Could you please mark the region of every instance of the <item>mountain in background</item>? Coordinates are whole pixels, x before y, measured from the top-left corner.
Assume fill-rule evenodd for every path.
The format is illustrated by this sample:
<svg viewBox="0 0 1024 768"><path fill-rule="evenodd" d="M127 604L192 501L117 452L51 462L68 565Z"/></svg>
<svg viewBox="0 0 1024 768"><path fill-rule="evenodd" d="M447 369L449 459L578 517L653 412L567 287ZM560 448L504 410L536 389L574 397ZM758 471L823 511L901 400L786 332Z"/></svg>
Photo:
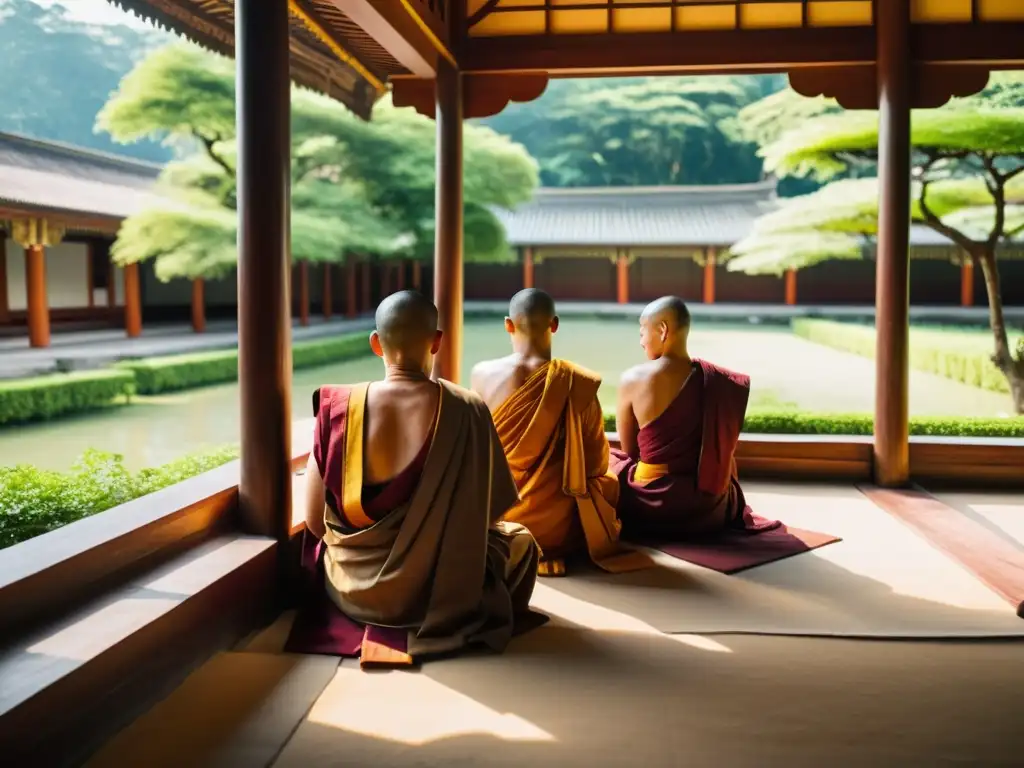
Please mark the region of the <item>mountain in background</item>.
<svg viewBox="0 0 1024 768"><path fill-rule="evenodd" d="M97 113L125 74L152 49L166 43L172 36L161 31L137 29L124 25L90 25L71 19L63 6L57 3L45 7L30 0L0 0L0 130L158 162L169 160L172 151L157 143L146 141L127 146L114 143L107 135L94 133L93 127Z"/></svg>

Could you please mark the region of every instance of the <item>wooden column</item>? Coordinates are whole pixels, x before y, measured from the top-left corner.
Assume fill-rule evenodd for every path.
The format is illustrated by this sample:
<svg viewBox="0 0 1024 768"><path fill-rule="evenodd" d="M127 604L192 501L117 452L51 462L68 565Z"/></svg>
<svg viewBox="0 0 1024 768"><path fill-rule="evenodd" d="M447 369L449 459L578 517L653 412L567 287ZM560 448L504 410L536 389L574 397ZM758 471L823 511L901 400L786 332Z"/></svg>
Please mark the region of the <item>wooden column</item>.
<svg viewBox="0 0 1024 768"><path fill-rule="evenodd" d="M142 325L141 289L139 267L138 263L131 263L124 266L125 320L125 329L128 337L135 338L141 335Z"/></svg>
<svg viewBox="0 0 1024 768"><path fill-rule="evenodd" d="M300 325L304 327L309 325L310 296L309 293L309 269L307 261L302 260L297 263L298 273L298 316Z"/></svg>
<svg viewBox="0 0 1024 768"><path fill-rule="evenodd" d="M322 304L321 308L324 319L330 319L333 314L333 297L332 280L333 264L326 262L323 265L322 282Z"/></svg>
<svg viewBox="0 0 1024 768"><path fill-rule="evenodd" d="M463 102L461 73L441 56L438 61L435 100L435 112L437 144L436 171L434 301L439 311L439 324L445 335L440 351L435 360L434 377L459 383L462 351L463 305Z"/></svg>
<svg viewBox="0 0 1024 768"><path fill-rule="evenodd" d="M386 262L381 262L378 267L380 278L380 295L382 299L390 295L392 291L391 284L391 265Z"/></svg>
<svg viewBox="0 0 1024 768"><path fill-rule="evenodd" d="M239 503L241 520L245 530L287 541L291 522L291 334L289 289L290 263L290 137L289 14L287 0L238 0L234 3L236 58L236 108L238 171L239 388L241 412L241 456Z"/></svg>
<svg viewBox="0 0 1024 768"><path fill-rule="evenodd" d="M0 324L6 324L10 319L7 272L7 264L6 243L7 237L6 233L0 230Z"/></svg>
<svg viewBox="0 0 1024 768"><path fill-rule="evenodd" d="M715 288L716 252L713 248L706 248L702 290L702 301L706 304L711 304L715 303L715 297L716 293Z"/></svg>
<svg viewBox="0 0 1024 768"><path fill-rule="evenodd" d="M970 307L974 305L974 265L972 257L966 253L962 258L961 271L961 306L966 307Z"/></svg>
<svg viewBox="0 0 1024 768"><path fill-rule="evenodd" d="M401 291L405 290L406 262L404 259L400 259L396 266L395 291Z"/></svg>
<svg viewBox="0 0 1024 768"><path fill-rule="evenodd" d="M356 258L351 254L347 254L345 264L345 284L346 294L345 305L346 317L353 318L359 314L358 303L357 279L358 279Z"/></svg>
<svg viewBox="0 0 1024 768"><path fill-rule="evenodd" d="M525 247L522 252L523 256L523 289L535 287L533 248Z"/></svg>
<svg viewBox="0 0 1024 768"><path fill-rule="evenodd" d="M412 288L417 291L421 290L422 284L422 266L420 260L414 260L412 266Z"/></svg>
<svg viewBox="0 0 1024 768"><path fill-rule="evenodd" d="M788 269L785 273L785 304L792 306L797 304L797 271L794 269Z"/></svg>
<svg viewBox="0 0 1024 768"><path fill-rule="evenodd" d="M47 287L45 249L43 245L31 244L25 248L25 270L27 317L30 347L43 348L49 346L51 337Z"/></svg>
<svg viewBox="0 0 1024 768"><path fill-rule="evenodd" d="M876 289L876 392L874 438L874 475L878 485L891 487L905 484L909 479L909 371L908 356L909 334L909 278L911 74L909 56L910 0L889 0L876 4L879 110L879 204Z"/></svg>
<svg viewBox="0 0 1024 768"><path fill-rule="evenodd" d="M629 303L629 261L627 252L621 249L617 255L616 265L617 271L617 301L620 305Z"/></svg>
<svg viewBox="0 0 1024 768"><path fill-rule="evenodd" d="M361 277L361 296L360 313L367 313L372 311L372 292L371 288L372 268L372 263L368 260L364 259L359 266Z"/></svg>
<svg viewBox="0 0 1024 768"><path fill-rule="evenodd" d="M205 287L203 278L197 278L192 281L191 312L192 326L195 333L203 333L206 328L205 301Z"/></svg>

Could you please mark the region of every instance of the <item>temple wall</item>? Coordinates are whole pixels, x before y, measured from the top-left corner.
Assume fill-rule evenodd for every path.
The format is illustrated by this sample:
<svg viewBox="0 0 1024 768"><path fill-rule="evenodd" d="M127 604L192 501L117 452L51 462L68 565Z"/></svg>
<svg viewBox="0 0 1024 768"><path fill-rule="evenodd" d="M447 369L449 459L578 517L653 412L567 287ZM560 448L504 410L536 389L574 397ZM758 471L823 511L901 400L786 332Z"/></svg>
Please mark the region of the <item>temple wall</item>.
<svg viewBox="0 0 1024 768"><path fill-rule="evenodd" d="M704 269L690 258L638 257L630 267L629 276L629 290L630 300L634 302L648 302L665 295L677 295L686 301L699 302L702 296Z"/></svg>
<svg viewBox="0 0 1024 768"><path fill-rule="evenodd" d="M535 266L535 286L544 289L556 300L616 301L616 277L615 266L609 259L597 257L550 257Z"/></svg>
<svg viewBox="0 0 1024 768"><path fill-rule="evenodd" d="M89 289L88 280L87 247L84 243L64 242L46 249L47 293L50 309L80 308L89 306ZM7 239L5 246L8 302L9 309L16 312L25 310L27 301L25 281L25 250L13 240Z"/></svg>
<svg viewBox="0 0 1024 768"><path fill-rule="evenodd" d="M466 263L464 281L465 289L465 298L469 300L506 300L523 288L523 263L494 264L476 263Z"/></svg>

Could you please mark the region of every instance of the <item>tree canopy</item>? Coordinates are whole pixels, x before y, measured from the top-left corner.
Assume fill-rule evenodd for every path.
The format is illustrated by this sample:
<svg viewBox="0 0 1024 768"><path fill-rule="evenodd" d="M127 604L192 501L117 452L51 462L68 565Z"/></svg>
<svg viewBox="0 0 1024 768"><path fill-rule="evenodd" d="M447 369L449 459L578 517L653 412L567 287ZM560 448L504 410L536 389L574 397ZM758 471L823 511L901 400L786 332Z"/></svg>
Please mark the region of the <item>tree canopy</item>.
<svg viewBox="0 0 1024 768"><path fill-rule="evenodd" d="M179 158L165 167L158 189L169 203L131 218L123 225L112 253L122 263L156 258L160 278L218 276L235 265L236 150L235 146L234 71L231 62L187 44L174 44L154 52L127 75L97 117L97 127L120 142L157 139L175 148ZM388 100L376 105L371 123L362 122L339 104L297 87L292 93L292 253L296 259L338 261L346 250L376 255L425 258L432 254L435 163L434 124L411 110L394 108ZM492 206L509 208L529 199L537 182L537 165L524 149L484 127L468 126L465 135L466 258L497 259L509 254L503 228L491 211Z"/></svg>
<svg viewBox="0 0 1024 768"><path fill-rule="evenodd" d="M501 113L483 123L521 143L539 160L543 185L556 187L742 183L757 181L761 176L761 163L756 154L756 145L742 133L737 116L742 108L785 85L780 76L703 76L697 77L620 78L552 81L544 95L533 103L511 104Z"/></svg>

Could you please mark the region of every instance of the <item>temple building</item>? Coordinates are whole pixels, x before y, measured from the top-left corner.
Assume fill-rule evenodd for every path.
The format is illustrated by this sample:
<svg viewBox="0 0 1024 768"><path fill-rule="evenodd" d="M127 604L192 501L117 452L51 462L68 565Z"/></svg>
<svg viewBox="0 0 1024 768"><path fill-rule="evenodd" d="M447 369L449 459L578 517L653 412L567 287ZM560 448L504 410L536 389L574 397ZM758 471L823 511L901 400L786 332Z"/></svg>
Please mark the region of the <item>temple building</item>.
<svg viewBox="0 0 1024 768"><path fill-rule="evenodd" d="M781 275L750 275L728 270L722 257L730 246L750 233L758 217L780 206L774 179L753 184L720 186L538 189L532 201L513 211L496 210L512 247L509 261L497 263L466 262L464 295L471 300L505 300L524 286L542 287L559 300L621 303L646 302L669 292L698 303L871 306L875 295L875 265L870 248L862 261L833 260ZM130 337L139 335L145 323L189 322L200 332L208 319L234 319L238 309L236 276L213 280L158 280L152 261L120 267L111 262L110 249L123 218L159 202L153 191L160 165L0 132L0 227L4 231L0 264L0 329L27 333L33 346L47 346L52 327L122 326ZM348 253L343 263L293 266L293 316L305 325L312 315L354 314L369 311L382 296L402 287L432 285L432 265L413 262L375 262ZM954 245L927 227L911 227L911 304L927 306L987 305L984 283ZM1002 261L1003 297L1007 306L1024 305L1024 252L1007 248Z"/></svg>

